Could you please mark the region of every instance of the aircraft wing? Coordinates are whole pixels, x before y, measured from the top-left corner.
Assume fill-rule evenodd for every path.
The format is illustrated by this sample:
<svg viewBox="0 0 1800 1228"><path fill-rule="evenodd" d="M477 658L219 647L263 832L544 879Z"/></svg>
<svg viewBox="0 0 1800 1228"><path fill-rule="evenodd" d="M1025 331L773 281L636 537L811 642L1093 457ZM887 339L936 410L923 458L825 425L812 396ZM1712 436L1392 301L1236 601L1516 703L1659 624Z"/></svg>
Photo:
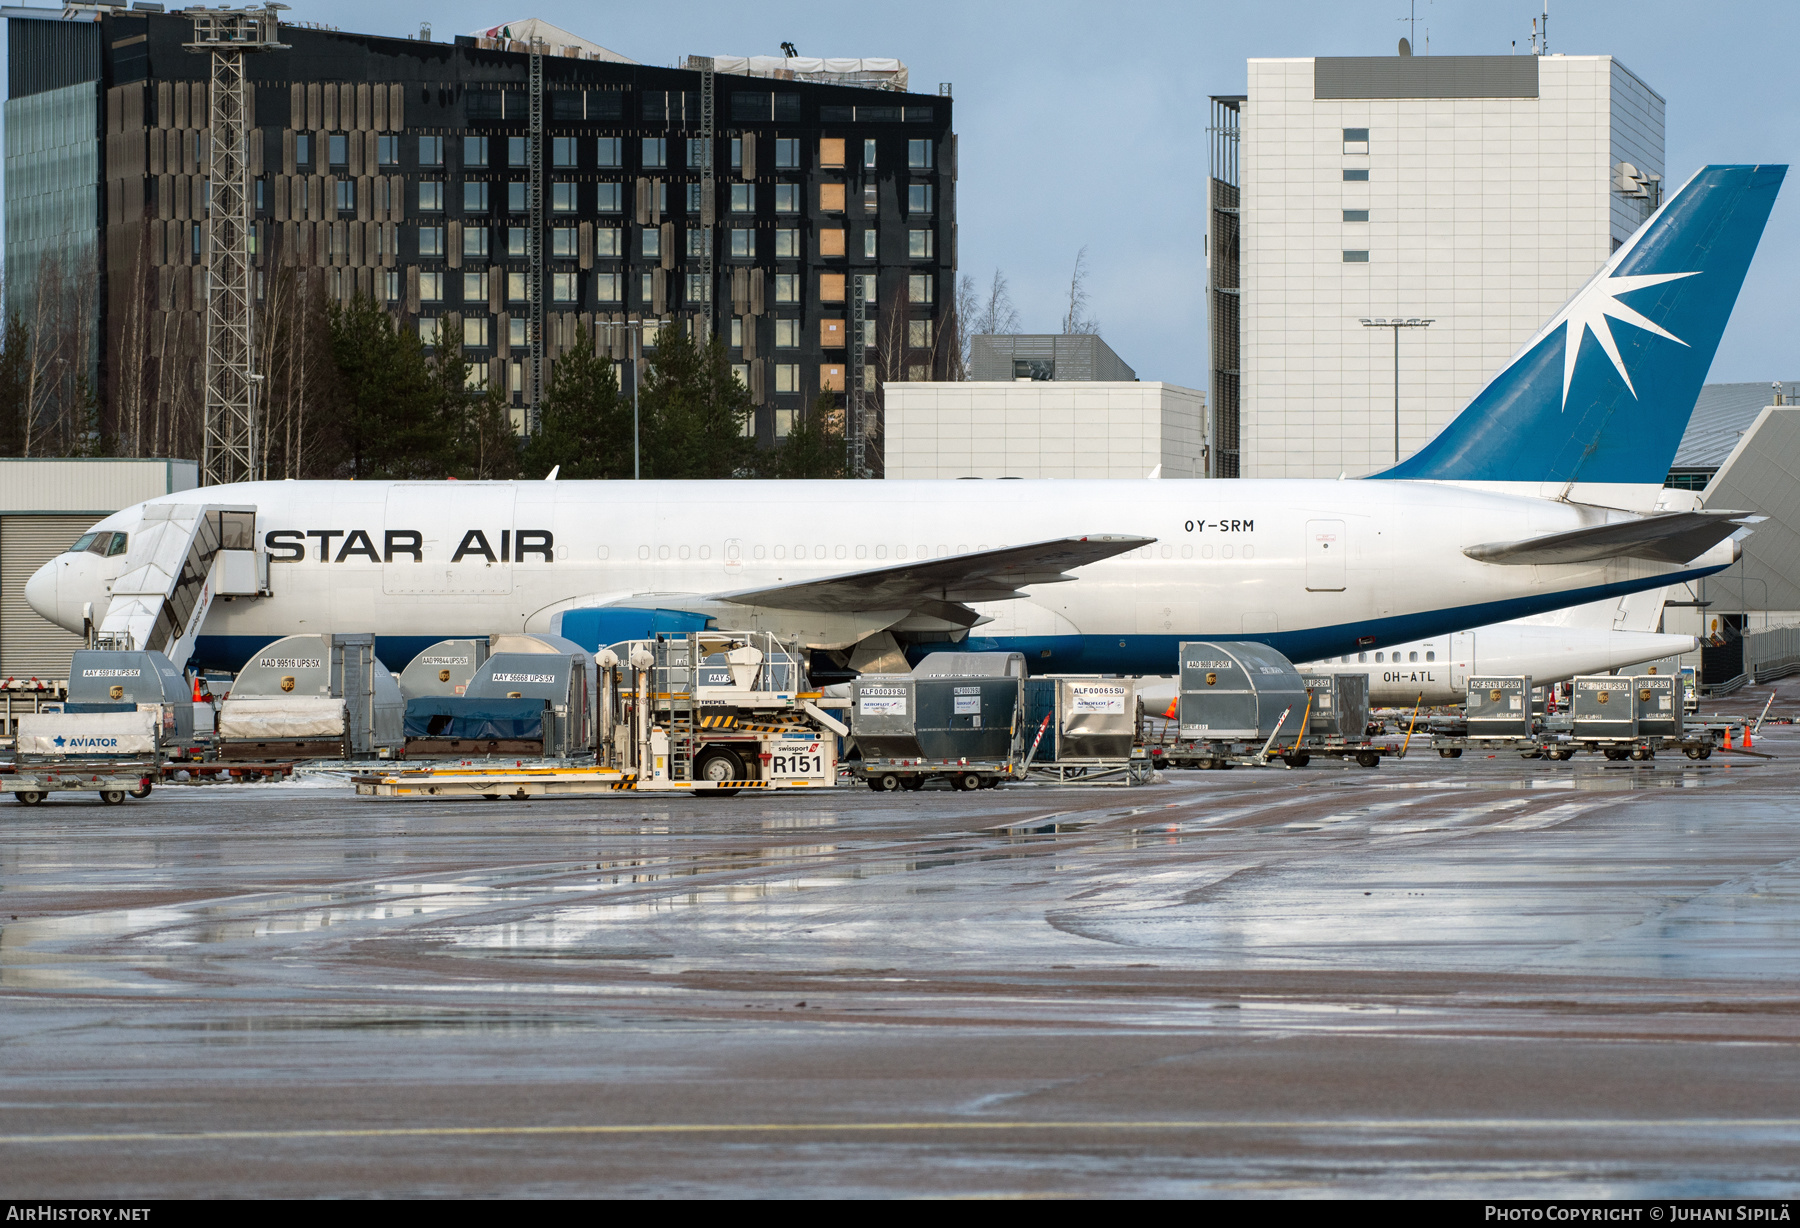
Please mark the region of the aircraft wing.
<svg viewBox="0 0 1800 1228"><path fill-rule="evenodd" d="M1088 535L958 554L778 585L713 594L714 599L741 605L833 613L910 609L966 626L974 624L975 612L961 608L966 603L1016 598L1021 587L1072 580L1066 571L1151 544L1155 538L1118 535Z"/></svg>
<svg viewBox="0 0 1800 1228"><path fill-rule="evenodd" d="M1667 513L1635 520L1594 526L1512 542L1487 543L1468 547L1462 553L1480 562L1509 565L1572 564L1615 558L1637 558L1672 564L1687 563L1747 525L1763 519L1743 511L1707 511Z"/></svg>

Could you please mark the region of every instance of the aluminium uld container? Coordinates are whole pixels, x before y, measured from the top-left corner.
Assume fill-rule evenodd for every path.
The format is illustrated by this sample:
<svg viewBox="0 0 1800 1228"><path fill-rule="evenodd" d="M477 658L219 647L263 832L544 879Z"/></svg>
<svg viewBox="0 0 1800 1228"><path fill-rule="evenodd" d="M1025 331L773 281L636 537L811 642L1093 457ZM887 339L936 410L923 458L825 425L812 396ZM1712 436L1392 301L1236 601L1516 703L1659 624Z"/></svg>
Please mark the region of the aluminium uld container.
<svg viewBox="0 0 1800 1228"><path fill-rule="evenodd" d="M1295 737L1300 733L1307 702L1306 688L1295 666L1279 652L1257 641L1194 641L1180 644L1179 699L1180 738L1201 741L1266 741L1272 733Z"/></svg>
<svg viewBox="0 0 1800 1228"><path fill-rule="evenodd" d="M1636 694L1637 680L1628 676L1597 675L1573 678L1572 736L1579 741L1629 741L1638 737Z"/></svg>
<svg viewBox="0 0 1800 1228"><path fill-rule="evenodd" d="M1530 676L1473 676L1468 679L1465 712L1467 737L1514 740L1530 738L1533 734L1531 697L1532 683Z"/></svg>

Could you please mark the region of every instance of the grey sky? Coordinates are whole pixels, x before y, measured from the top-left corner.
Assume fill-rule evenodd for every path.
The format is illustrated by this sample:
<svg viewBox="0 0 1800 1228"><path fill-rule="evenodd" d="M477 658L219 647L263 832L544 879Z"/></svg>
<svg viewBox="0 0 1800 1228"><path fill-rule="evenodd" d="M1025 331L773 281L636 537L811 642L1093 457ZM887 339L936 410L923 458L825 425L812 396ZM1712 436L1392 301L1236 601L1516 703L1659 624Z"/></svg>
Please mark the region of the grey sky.
<svg viewBox="0 0 1800 1228"><path fill-rule="evenodd" d="M1066 307L1067 283L1078 249L1089 247L1091 308L1111 346L1144 377L1206 387L1202 248L1207 94L1243 92L1246 57L1393 53L1407 1L1142 4L1041 2L1023 6L929 0L841 9L790 0L593 5L554 0L499 0L516 8L458 2L372 6L340 0L294 0L290 19L406 36L430 20L437 39L535 15L646 63L669 64L688 54L776 54L785 39L807 56L897 56L908 63L914 90L954 82L960 149L960 267L980 284L1003 268L1027 331L1054 331ZM1675 186L1706 162L1789 162L1800 142L1792 51L1800 42L1800 6L1770 3L1552 2L1551 51L1615 55L1667 100L1667 180ZM1714 381L1766 380L1793 370L1793 288L1800 276L1800 183L1789 183L1779 201L1711 373ZM1418 43L1439 54L1502 54L1524 46L1541 3L1515 0L1418 0ZM1504 182L1471 189L1504 193Z"/></svg>

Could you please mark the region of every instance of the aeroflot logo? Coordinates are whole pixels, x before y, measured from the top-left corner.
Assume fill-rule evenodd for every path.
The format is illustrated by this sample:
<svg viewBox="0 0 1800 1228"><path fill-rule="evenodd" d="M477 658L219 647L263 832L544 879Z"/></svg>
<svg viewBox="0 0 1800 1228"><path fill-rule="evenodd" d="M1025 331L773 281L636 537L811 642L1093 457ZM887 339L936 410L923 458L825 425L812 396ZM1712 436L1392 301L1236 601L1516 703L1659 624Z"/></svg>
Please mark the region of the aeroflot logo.
<svg viewBox="0 0 1800 1228"><path fill-rule="evenodd" d="M403 559L423 563L423 535L416 530L385 530L382 547L378 549L368 531L356 530L277 530L266 533L265 546L276 561L304 561L310 554L315 561L342 563L357 557L378 563L391 563ZM454 564L470 558L488 563L524 562L529 555L547 562L554 562L554 539L551 530L503 529L491 536L480 528L465 530L450 560ZM316 553L308 543L308 539L317 542Z"/></svg>

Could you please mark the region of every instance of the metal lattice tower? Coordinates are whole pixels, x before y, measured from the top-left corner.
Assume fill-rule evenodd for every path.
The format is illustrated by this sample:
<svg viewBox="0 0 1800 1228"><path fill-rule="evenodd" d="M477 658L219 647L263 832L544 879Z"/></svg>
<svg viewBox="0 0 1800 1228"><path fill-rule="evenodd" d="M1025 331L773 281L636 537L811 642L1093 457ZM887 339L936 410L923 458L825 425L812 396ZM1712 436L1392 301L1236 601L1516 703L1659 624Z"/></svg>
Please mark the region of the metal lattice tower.
<svg viewBox="0 0 1800 1228"><path fill-rule="evenodd" d="M848 371L849 376L846 421L846 441L848 452L848 477L866 478L866 446L864 426L864 392L866 308L864 274L850 277L851 319L847 349Z"/></svg>
<svg viewBox="0 0 1800 1228"><path fill-rule="evenodd" d="M530 370L528 385L527 431L534 436L540 427L544 357L544 321L542 271L544 212L544 149L542 41L535 40L531 43L529 97L530 225L527 244L527 291L530 316L529 320Z"/></svg>
<svg viewBox="0 0 1800 1228"><path fill-rule="evenodd" d="M712 336L716 327L714 279L715 170L715 96L714 61L712 57L690 57L690 66L699 68L701 76L701 113L700 120L701 172L700 222L701 242L701 280L704 296L705 340Z"/></svg>
<svg viewBox="0 0 1800 1228"><path fill-rule="evenodd" d="M254 371L254 308L248 138L253 121L245 82L244 57L247 52L280 49L278 12L287 5L270 4L254 9L189 9L195 34L187 49L211 55L209 114L208 207L205 225L207 280L204 421L201 480L204 486L246 481L255 477L257 376Z"/></svg>

